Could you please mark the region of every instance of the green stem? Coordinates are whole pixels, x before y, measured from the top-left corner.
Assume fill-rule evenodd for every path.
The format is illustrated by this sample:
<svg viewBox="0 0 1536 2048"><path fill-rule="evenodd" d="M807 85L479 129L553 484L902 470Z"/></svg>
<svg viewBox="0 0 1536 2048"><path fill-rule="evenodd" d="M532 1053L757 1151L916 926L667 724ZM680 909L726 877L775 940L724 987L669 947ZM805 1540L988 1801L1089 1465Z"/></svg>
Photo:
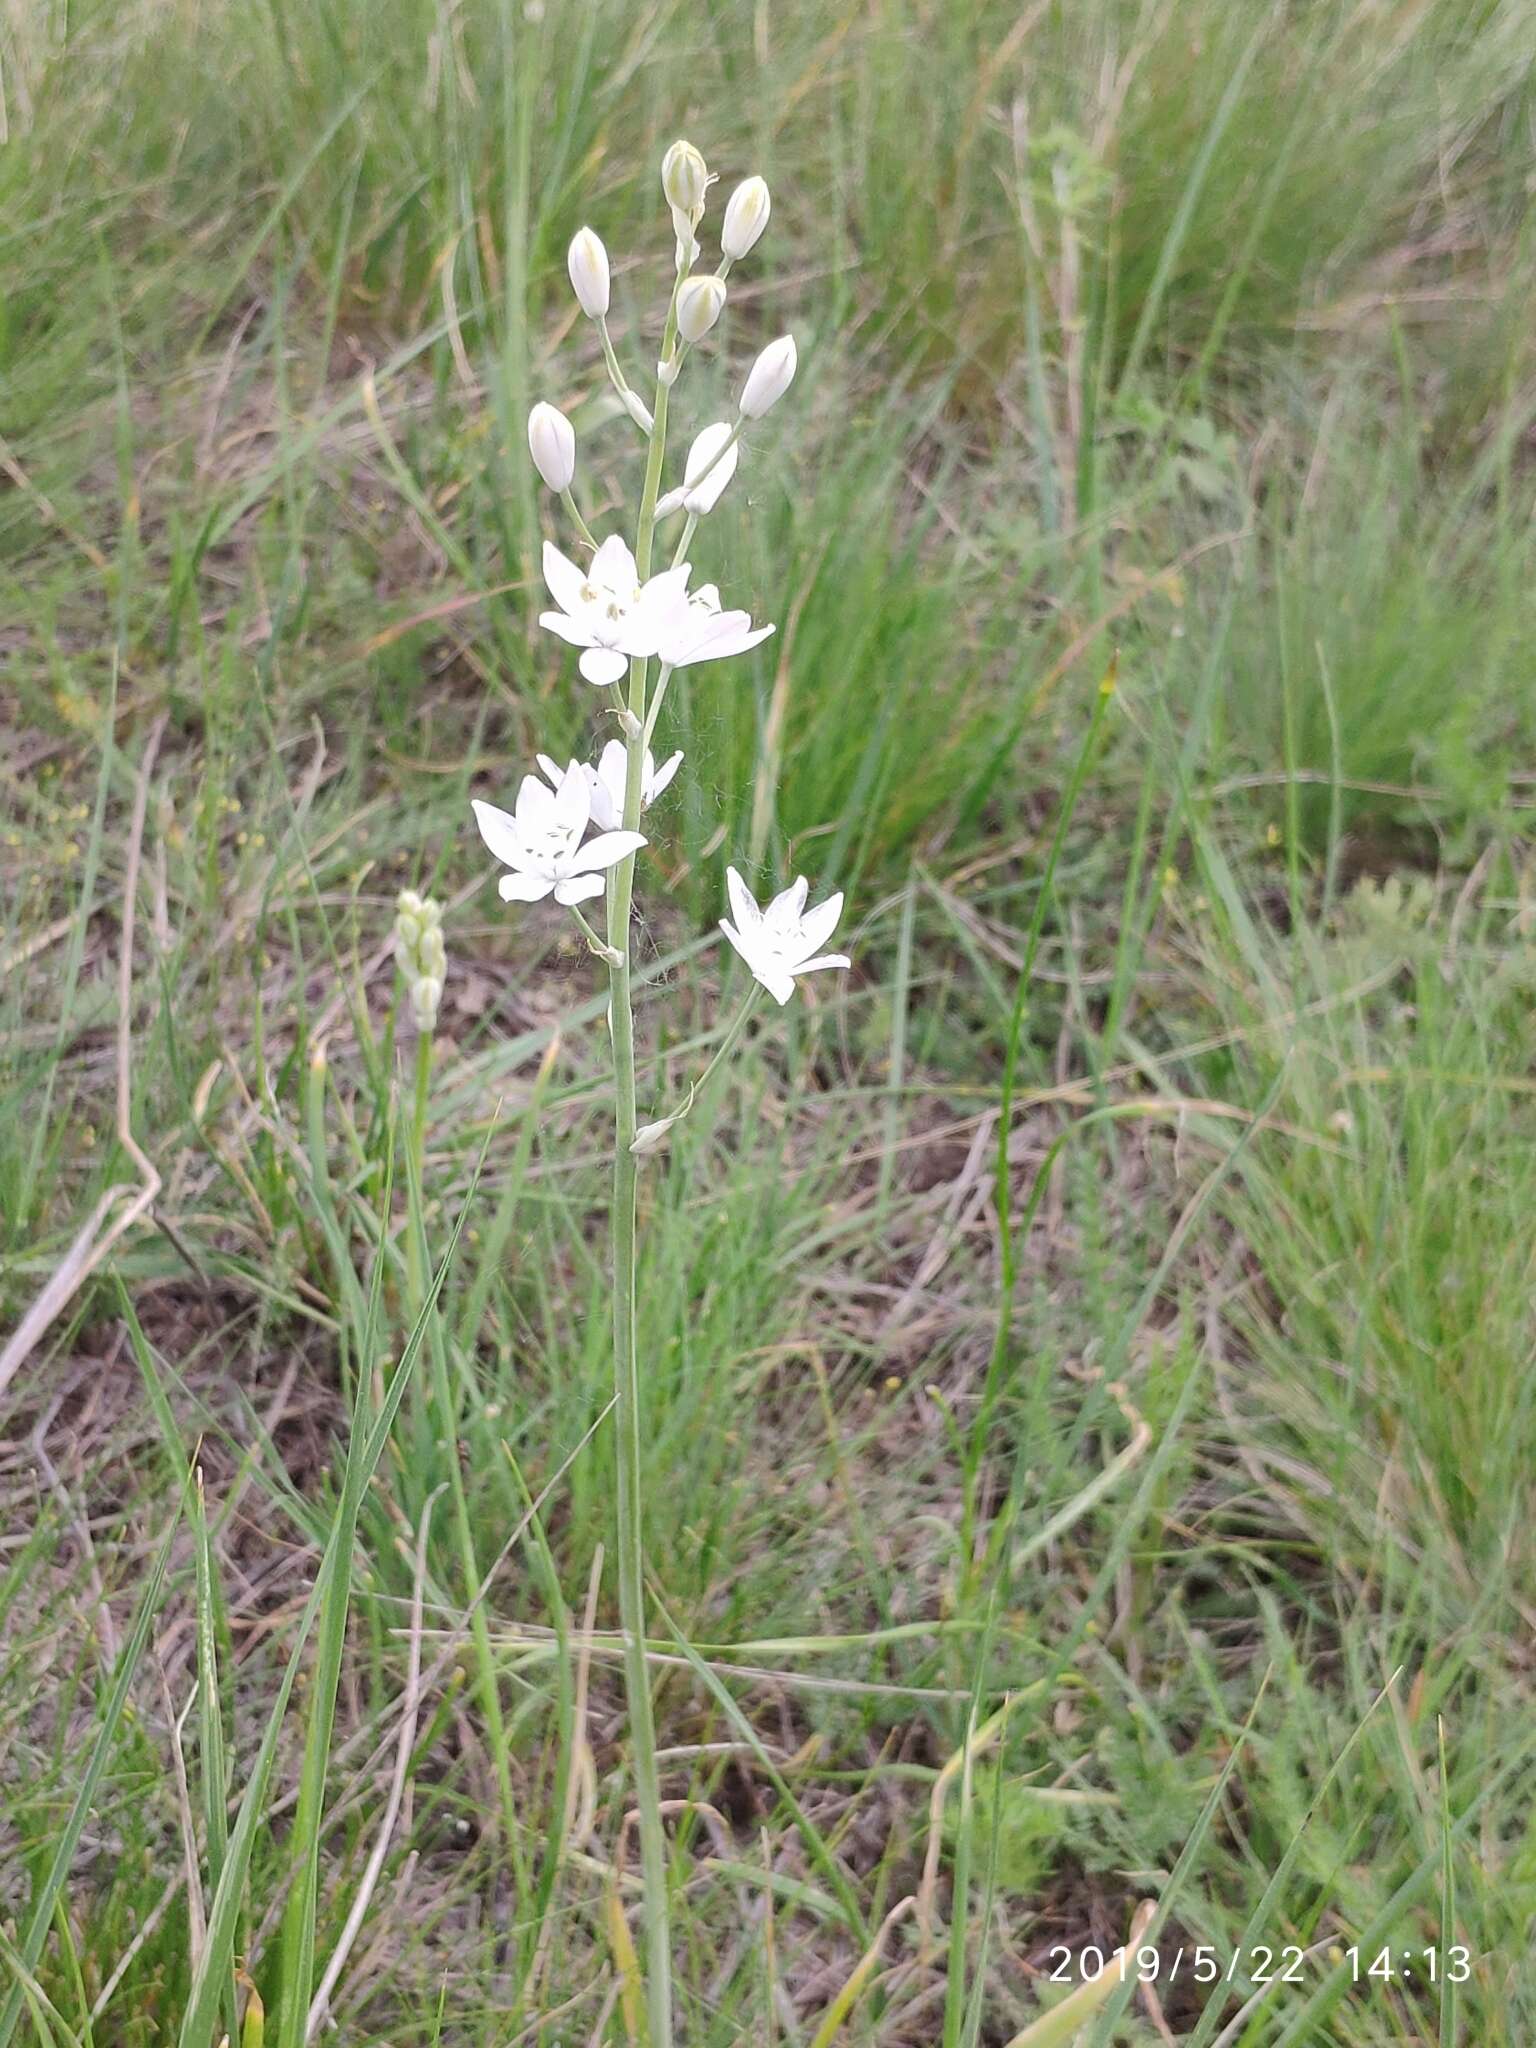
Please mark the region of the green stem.
<svg viewBox="0 0 1536 2048"><path fill-rule="evenodd" d="M597 322L605 363L611 382L628 410L628 402L634 395L624 376L616 355L609 333L606 316L602 316ZM639 421L634 422L639 428Z"/></svg>
<svg viewBox="0 0 1536 2048"><path fill-rule="evenodd" d="M561 495L564 507L584 542L596 551L598 543L576 505L571 489L567 488Z"/></svg>
<svg viewBox="0 0 1536 2048"><path fill-rule="evenodd" d="M610 992L609 1018L615 1070L615 1150L612 1213L613 1337L618 1480L617 1513L619 1603L640 1839L649 2048L672 2048L671 1958L667 1890L667 1844L663 1826L645 1633L645 1568L643 1544L642 1449L636 1303L637 1233L636 1192L638 1162L630 1149L638 1126L629 937L634 869L633 854L615 867L607 896ZM635 551L640 580L650 575L656 508L666 434L669 389L658 381L653 427L649 440ZM630 665L624 830L638 830L642 798L647 660L636 657ZM675 289L661 353L664 360L672 353L676 330Z"/></svg>
<svg viewBox="0 0 1536 2048"><path fill-rule="evenodd" d="M653 698L647 712L641 741L642 755L645 748L650 746L656 724L673 672L673 665L664 665L661 669Z"/></svg>

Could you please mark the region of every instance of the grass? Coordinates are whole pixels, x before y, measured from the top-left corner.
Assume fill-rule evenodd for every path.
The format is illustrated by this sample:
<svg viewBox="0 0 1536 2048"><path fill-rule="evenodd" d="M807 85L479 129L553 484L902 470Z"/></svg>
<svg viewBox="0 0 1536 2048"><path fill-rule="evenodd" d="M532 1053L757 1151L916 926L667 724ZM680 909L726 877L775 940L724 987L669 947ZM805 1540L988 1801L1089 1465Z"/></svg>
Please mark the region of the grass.
<svg viewBox="0 0 1536 2048"><path fill-rule="evenodd" d="M397 0L129 0L2 15L0 1321L9 1335L52 1281L59 1305L0 1388L0 2043L207 2047L305 2038L317 1989L349 2042L636 2039L634 1800L616 1631L606 1299L607 1054L594 964L554 920L499 911L465 828L468 794L503 790L533 749L581 745L590 706L530 614L541 508L521 449L531 395L572 410L594 521L622 488L599 370L563 289L564 241L589 218L619 259L662 246L655 166L675 133L774 186L773 263L742 268L699 405L789 325L803 371L703 535L701 564L780 633L731 669L679 676L670 703L688 762L641 896L640 1105L674 1103L721 1037L741 991L711 938L728 858L760 880L795 865L850 891L854 975L751 1031L641 1181L650 1641L683 2043L1508 2045L1536 2028L1532 1711L1531 950L1531 9L1521 0L1310 9L1139 4L555 9ZM451 971L418 1148L412 1034L386 943L401 885L444 900ZM1081 1988L1080 1958L1124 1944L1145 1900L1160 1976ZM617 263L616 326L627 362L645 362L640 270ZM1063 805L1112 655L1119 671L1076 808Z"/></svg>

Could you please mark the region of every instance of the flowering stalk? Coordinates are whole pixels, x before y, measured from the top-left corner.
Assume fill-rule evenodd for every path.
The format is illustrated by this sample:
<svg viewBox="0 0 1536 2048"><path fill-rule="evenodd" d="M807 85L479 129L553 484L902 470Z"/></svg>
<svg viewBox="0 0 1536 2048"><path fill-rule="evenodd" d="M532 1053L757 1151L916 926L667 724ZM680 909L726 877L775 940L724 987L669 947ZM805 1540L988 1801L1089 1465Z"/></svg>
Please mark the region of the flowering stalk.
<svg viewBox="0 0 1536 2048"><path fill-rule="evenodd" d="M639 1125L630 942L636 854L643 849L642 815L672 782L683 757L675 752L658 765L649 751L671 679L677 669L746 653L775 630L725 606L713 583L690 592L689 547L736 471L744 422L760 420L788 389L796 369L794 341L786 335L762 352L745 381L735 421L716 421L695 436L678 487L661 496L672 390L690 352L709 341L726 303L724 272L752 249L767 225L771 200L761 178L745 181L727 209L721 267L714 277L692 277L711 177L699 151L680 141L667 152L662 182L674 229L675 265L651 411L625 381L607 330L611 275L606 250L590 228L571 243L568 269L579 304L597 329L608 376L648 443L633 553L616 534L598 541L579 518L572 493L577 455L574 432L552 405L536 406L529 422L529 456L594 555L584 568L546 541L543 572L554 606L539 623L580 652L580 676L609 695L623 738L609 741L595 766L537 756L543 778L525 775L511 812L477 799L473 807L484 843L508 871L498 884L504 900L531 904L551 898L573 914L591 950L607 963L615 1091L611 1228L619 1601L640 1841L648 2048L672 2048L672 2012L667 1867L646 1646L642 1492L642 1389L637 1332L637 1180L641 1159L658 1150L744 1032L762 988L783 1005L803 975L848 962L821 950L842 911L840 893L807 910L807 883L800 878L761 909L733 869L728 876L733 918L721 927L755 982L704 1073L671 1116ZM687 514L669 568L652 574L657 519L679 510ZM600 893L606 896L606 936L601 938L579 906Z"/></svg>
<svg viewBox="0 0 1536 2048"><path fill-rule="evenodd" d="M671 1958L667 1885L667 1848L662 1819L645 1629L642 1444L637 1329L637 1157L632 1149L638 1125L629 941L635 856L631 853L612 872L607 895L609 1022L615 1073L615 1151L611 1206L613 1354L617 1456L617 1561L627 1703L632 1741L645 1905L645 1971L651 2048L671 2048ZM659 376L634 548L641 583L650 575L656 508L667 429L670 386ZM648 656L634 656L630 663L623 829L636 832L641 814ZM676 293L674 289L662 350L663 362L672 355L676 338Z"/></svg>

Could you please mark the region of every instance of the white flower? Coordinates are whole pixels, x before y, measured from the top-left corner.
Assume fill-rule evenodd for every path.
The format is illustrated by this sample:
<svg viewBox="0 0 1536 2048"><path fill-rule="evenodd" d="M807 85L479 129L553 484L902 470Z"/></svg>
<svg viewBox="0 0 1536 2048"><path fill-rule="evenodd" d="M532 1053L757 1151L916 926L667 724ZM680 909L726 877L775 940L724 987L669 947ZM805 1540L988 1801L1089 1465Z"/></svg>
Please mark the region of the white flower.
<svg viewBox="0 0 1536 2048"><path fill-rule="evenodd" d="M584 314L594 320L606 317L610 303L610 273L607 252L601 240L591 228L583 226L571 241L568 252L568 272L573 290Z"/></svg>
<svg viewBox="0 0 1536 2048"><path fill-rule="evenodd" d="M717 586L709 583L688 597L684 606L675 614L659 647L660 659L666 667L676 668L730 657L753 648L775 632L772 624L753 630L749 613L742 610L723 611Z"/></svg>
<svg viewBox="0 0 1536 2048"><path fill-rule="evenodd" d="M627 780L627 751L624 742L613 739L606 744L596 764L582 764L589 788L591 823L603 832L622 826ZM658 768L649 747L644 752L642 765L641 808L647 810L672 782L684 757L681 751L676 752ZM564 772L552 758L542 754L537 757L539 766L554 788L558 789Z"/></svg>
<svg viewBox="0 0 1536 2048"><path fill-rule="evenodd" d="M727 205L721 235L722 253L732 261L745 257L760 238L768 224L771 208L769 188L762 176L753 176L740 183L733 191Z"/></svg>
<svg viewBox="0 0 1536 2048"><path fill-rule="evenodd" d="M797 361L796 346L793 337L786 335L765 348L756 359L750 372L739 403L742 416L752 419L760 418L784 395L796 375Z"/></svg>
<svg viewBox="0 0 1536 2048"><path fill-rule="evenodd" d="M718 422L704 428L693 442L686 459L684 485L666 494L656 505L658 518L684 508L693 517L702 517L711 512L736 471L739 455L739 442L732 439L734 429L729 422Z"/></svg>
<svg viewBox="0 0 1536 2048"><path fill-rule="evenodd" d="M605 539L585 572L547 541L543 549L543 576L559 610L541 613L540 624L584 651L579 664L584 679L598 685L617 683L625 674L629 657L654 655L678 631L686 613L687 564L662 572L641 586L634 556L619 536Z"/></svg>
<svg viewBox="0 0 1536 2048"><path fill-rule="evenodd" d="M553 790L533 775L523 777L512 814L477 799L472 806L481 836L493 856L514 871L500 878L499 891L503 901L535 902L553 894L556 901L568 907L603 892L602 872L647 844L638 832L609 831L581 844L590 815L590 787L581 764L572 760Z"/></svg>
<svg viewBox="0 0 1536 2048"><path fill-rule="evenodd" d="M570 488L575 473L576 445L574 431L566 418L552 404L541 402L533 407L529 415L527 430L530 454L542 480L551 491L562 493Z"/></svg>
<svg viewBox="0 0 1536 2048"><path fill-rule="evenodd" d="M726 870L730 904L736 923L722 919L720 927L759 983L783 1006L794 993L794 976L831 968L849 968L848 956L818 952L836 926L843 907L843 893L837 892L808 913L805 909L809 883L802 876L761 910L734 867Z"/></svg>
<svg viewBox="0 0 1536 2048"><path fill-rule="evenodd" d="M691 344L700 341L716 323L726 302L727 290L722 280L710 274L686 280L677 293L677 328L683 340Z"/></svg>

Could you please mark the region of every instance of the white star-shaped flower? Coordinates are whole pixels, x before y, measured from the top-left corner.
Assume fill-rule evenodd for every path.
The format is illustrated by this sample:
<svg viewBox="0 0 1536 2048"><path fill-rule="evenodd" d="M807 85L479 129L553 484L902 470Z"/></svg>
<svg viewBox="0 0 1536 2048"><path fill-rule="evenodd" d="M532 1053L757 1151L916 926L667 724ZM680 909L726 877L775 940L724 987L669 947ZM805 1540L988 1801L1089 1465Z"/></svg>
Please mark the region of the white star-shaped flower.
<svg viewBox="0 0 1536 2048"><path fill-rule="evenodd" d="M536 902L552 894L558 903L569 907L603 892L603 872L647 844L639 832L607 831L582 844L591 813L591 788L583 765L572 760L553 790L533 774L523 777L512 814L477 799L472 805L480 835L494 857L513 871L500 878L499 891L503 901Z"/></svg>
<svg viewBox="0 0 1536 2048"><path fill-rule="evenodd" d="M623 679L630 657L653 656L680 628L687 614L688 564L664 571L642 584L633 553L619 536L609 536L584 571L547 541L543 549L543 578L559 610L541 613L540 624L583 651L579 664L582 675L593 684L610 685Z"/></svg>
<svg viewBox="0 0 1536 2048"><path fill-rule="evenodd" d="M596 764L582 764L589 787L591 823L603 832L621 827L627 778L627 753L623 741L611 740L606 744ZM641 807L647 810L672 782L684 757L681 751L676 752L658 767L648 747L643 757ZM538 755L538 765L557 790L565 772L549 756Z"/></svg>
<svg viewBox="0 0 1536 2048"><path fill-rule="evenodd" d="M766 909L761 909L734 868L727 869L727 882L730 904L736 923L724 919L719 926L755 977L782 1006L794 993L795 976L830 968L849 968L848 956L820 953L819 949L830 937L842 912L844 896L838 891L807 913L805 908L809 885L803 876L771 900Z"/></svg>
<svg viewBox="0 0 1536 2048"><path fill-rule="evenodd" d="M661 662L672 669L733 656L753 648L775 632L772 624L753 630L749 613L743 610L722 610L718 587L709 583L687 597L686 603L672 612L659 647Z"/></svg>

